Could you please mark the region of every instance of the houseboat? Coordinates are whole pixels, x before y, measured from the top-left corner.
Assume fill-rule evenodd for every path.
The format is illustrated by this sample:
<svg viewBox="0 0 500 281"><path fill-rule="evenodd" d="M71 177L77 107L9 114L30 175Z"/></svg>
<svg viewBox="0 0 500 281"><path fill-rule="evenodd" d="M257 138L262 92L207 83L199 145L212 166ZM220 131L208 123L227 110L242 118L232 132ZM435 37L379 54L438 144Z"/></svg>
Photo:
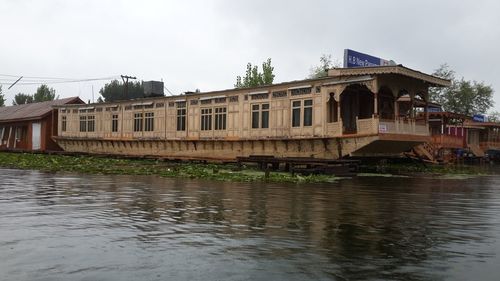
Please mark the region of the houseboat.
<svg viewBox="0 0 500 281"><path fill-rule="evenodd" d="M487 156L495 160L500 160L500 123L494 122L480 122L469 120L465 124L468 132L467 139L468 146L470 147L473 154L478 157L483 157Z"/></svg>
<svg viewBox="0 0 500 281"><path fill-rule="evenodd" d="M201 93L186 93L182 95L79 105L57 105L58 125L54 139L65 151L104 154L136 155L180 159L230 160L241 156L262 155L281 157L307 157L337 159L349 156L387 156L398 155L417 145L430 140L427 108L429 87L446 87L450 85L449 81L399 65L390 66L329 69L328 77L288 82L251 88L234 89Z"/></svg>
<svg viewBox="0 0 500 281"><path fill-rule="evenodd" d="M432 162L438 162L442 163L455 162L459 160L460 156L464 150L469 150L469 145L467 139L468 130L464 125L467 121L472 119L471 117L461 114L443 111L440 105L434 104L428 108L432 110L428 114L429 128L431 137L430 142L417 146L413 149L414 153L420 158ZM423 114L421 112L419 117L423 118Z"/></svg>

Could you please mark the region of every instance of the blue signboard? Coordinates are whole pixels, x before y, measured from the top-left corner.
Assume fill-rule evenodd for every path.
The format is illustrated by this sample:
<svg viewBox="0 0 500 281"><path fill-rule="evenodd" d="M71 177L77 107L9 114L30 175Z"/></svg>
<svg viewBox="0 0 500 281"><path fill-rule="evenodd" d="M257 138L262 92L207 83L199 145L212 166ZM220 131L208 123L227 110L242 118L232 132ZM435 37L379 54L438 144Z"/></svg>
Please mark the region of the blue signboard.
<svg viewBox="0 0 500 281"><path fill-rule="evenodd" d="M380 66L395 65L395 61L390 61L363 53L348 49L344 49L344 68L355 67L363 67Z"/></svg>
<svg viewBox="0 0 500 281"><path fill-rule="evenodd" d="M429 112L442 112L442 108L441 107L429 106L427 110Z"/></svg>
<svg viewBox="0 0 500 281"><path fill-rule="evenodd" d="M486 118L485 115L478 114L474 114L476 115L473 115L473 121L478 122L486 122Z"/></svg>

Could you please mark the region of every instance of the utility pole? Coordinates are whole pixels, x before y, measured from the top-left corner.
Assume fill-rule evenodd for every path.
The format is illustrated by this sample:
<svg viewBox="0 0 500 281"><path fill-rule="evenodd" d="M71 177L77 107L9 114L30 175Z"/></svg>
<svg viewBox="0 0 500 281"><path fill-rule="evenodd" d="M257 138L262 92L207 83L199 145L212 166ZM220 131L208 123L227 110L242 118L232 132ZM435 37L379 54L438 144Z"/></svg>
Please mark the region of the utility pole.
<svg viewBox="0 0 500 281"><path fill-rule="evenodd" d="M136 79L136 77L124 75L121 75L121 77L124 83L124 98L127 98L128 96L128 80L131 79Z"/></svg>

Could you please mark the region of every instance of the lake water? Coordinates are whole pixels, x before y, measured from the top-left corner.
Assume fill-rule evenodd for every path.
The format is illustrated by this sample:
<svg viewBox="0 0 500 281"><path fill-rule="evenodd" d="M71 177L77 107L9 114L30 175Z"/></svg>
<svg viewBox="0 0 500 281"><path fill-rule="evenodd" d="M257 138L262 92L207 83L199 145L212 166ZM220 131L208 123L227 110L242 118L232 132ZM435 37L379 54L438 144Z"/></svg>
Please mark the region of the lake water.
<svg viewBox="0 0 500 281"><path fill-rule="evenodd" d="M297 184L228 183L159 178L154 177L54 174L31 171L0 169L0 280L268 280L500 280L500 176L488 176L466 179L447 179L436 177L403 178L387 177L360 177L327 184Z"/></svg>

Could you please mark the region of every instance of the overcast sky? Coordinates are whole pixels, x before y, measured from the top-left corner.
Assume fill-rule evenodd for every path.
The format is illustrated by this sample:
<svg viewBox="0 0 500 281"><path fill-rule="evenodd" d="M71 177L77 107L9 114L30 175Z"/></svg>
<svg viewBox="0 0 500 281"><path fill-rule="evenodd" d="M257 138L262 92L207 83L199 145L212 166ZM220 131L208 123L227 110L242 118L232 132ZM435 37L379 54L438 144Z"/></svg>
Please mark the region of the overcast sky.
<svg viewBox="0 0 500 281"><path fill-rule="evenodd" d="M175 94L199 88L204 91L232 88L237 75L243 74L247 63L259 64L271 57L276 76L275 82L304 79L312 66L317 65L322 54L330 54L340 62L344 49L348 48L392 60L411 68L431 74L441 63L448 63L460 75L469 80L484 81L500 92L500 76L497 70L500 64L500 1L426 1L374 0L362 1L266 1L262 0L244 1L64 1L40 1L0 0L0 74L31 77L56 77L82 79L111 77L123 74L135 76L141 80L163 80L168 88ZM92 87L97 100L99 90L106 81L94 81L63 84L49 84L60 97L79 96L86 101L92 98ZM17 85L8 90L6 84L2 87L10 105L13 96L19 92L33 94L38 85ZM495 92L496 110L500 110L500 94ZM12 77L0 76L0 83L5 83Z"/></svg>

